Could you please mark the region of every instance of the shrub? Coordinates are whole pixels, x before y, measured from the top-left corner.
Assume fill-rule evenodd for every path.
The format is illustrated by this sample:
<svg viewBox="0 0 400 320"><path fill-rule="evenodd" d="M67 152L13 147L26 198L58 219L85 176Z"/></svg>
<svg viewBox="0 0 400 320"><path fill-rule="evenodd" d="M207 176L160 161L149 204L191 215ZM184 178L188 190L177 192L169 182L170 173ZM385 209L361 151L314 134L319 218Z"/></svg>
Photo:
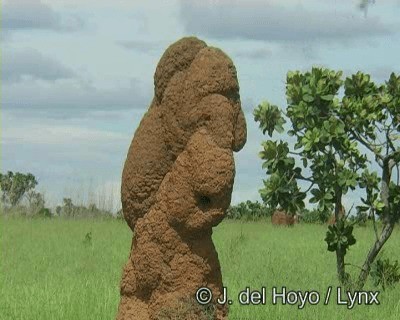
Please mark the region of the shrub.
<svg viewBox="0 0 400 320"><path fill-rule="evenodd" d="M302 212L301 217L301 221L305 223L322 223L326 221L326 217L317 210L312 210L304 209Z"/></svg>
<svg viewBox="0 0 400 320"><path fill-rule="evenodd" d="M246 202L242 202L236 205L229 207L227 211L227 218L232 219L257 220L263 218L268 217L272 215L272 210L259 202L258 201L254 202L247 200Z"/></svg>
<svg viewBox="0 0 400 320"><path fill-rule="evenodd" d="M37 216L47 218L51 218L52 215L50 209L48 208L43 208L38 211Z"/></svg>
<svg viewBox="0 0 400 320"><path fill-rule="evenodd" d="M392 263L389 259L378 259L373 265L371 269L371 276L376 286L380 285L384 291L386 287L395 285L396 283L400 281L400 267L397 260Z"/></svg>

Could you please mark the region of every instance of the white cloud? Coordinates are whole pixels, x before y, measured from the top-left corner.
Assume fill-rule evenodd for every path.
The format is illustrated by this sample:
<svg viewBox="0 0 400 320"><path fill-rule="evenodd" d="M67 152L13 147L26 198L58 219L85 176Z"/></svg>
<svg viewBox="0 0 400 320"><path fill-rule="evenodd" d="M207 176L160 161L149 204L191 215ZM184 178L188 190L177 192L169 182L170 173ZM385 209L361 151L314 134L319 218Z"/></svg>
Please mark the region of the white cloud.
<svg viewBox="0 0 400 320"><path fill-rule="evenodd" d="M387 81L389 78L391 73L393 72L396 74L400 74L400 68L396 67L390 67L386 65L378 68L374 68L371 72L371 76L375 79L380 82Z"/></svg>
<svg viewBox="0 0 400 320"><path fill-rule="evenodd" d="M109 143L124 142L127 140L126 135L118 133L75 126L65 125L34 124L23 126L23 131L20 127L7 127L7 130L4 130L2 134L2 143L7 144L17 144L19 143L28 144L56 145L60 146L64 144L74 144L78 143L82 145L87 144L94 145L100 143Z"/></svg>
<svg viewBox="0 0 400 320"><path fill-rule="evenodd" d="M128 119L114 122L108 127L106 120L101 123L97 122L70 120L66 121L45 119L27 119L22 117L17 121L14 115L6 112L4 116L1 141L2 149L2 170L7 171L31 172L38 178L40 191L46 191L48 203L54 205L60 203L63 197L72 197L79 203L78 199L88 200L89 192L93 192L96 197L105 197L107 206L112 203L116 208L119 204L118 199L115 195L118 191L116 187L111 188L108 183L102 188L104 182L118 180L121 174L122 167L131 139L131 134L117 132L109 127L119 126L133 122L132 127L136 126L139 118L135 121ZM92 179L96 180L90 187L85 186Z"/></svg>
<svg viewBox="0 0 400 320"><path fill-rule="evenodd" d="M62 16L51 8L48 4L43 3L39 0L9 0L3 5L2 12L2 28L6 31L15 30L38 29L43 29L63 31L69 31L82 29L83 22L79 17L68 15L70 16Z"/></svg>
<svg viewBox="0 0 400 320"><path fill-rule="evenodd" d="M52 82L28 79L24 79L24 81L3 85L3 110L7 110L17 114L47 118L72 118L103 111L109 111L113 112L117 111L137 109L147 109L151 102L151 91L144 92L135 80L124 87L110 88L99 88L94 86L89 83L79 79L59 80Z"/></svg>
<svg viewBox="0 0 400 320"><path fill-rule="evenodd" d="M162 44L158 42L147 41L139 40L133 40L131 41L117 41L116 43L122 47L126 49L134 50L137 51L145 53L161 51L166 47L166 44Z"/></svg>
<svg viewBox="0 0 400 320"><path fill-rule="evenodd" d="M271 57L273 53L273 50L269 48L265 47L262 48L258 48L251 50L239 50L232 53L233 58L234 57L243 58L261 60Z"/></svg>
<svg viewBox="0 0 400 320"><path fill-rule="evenodd" d="M379 35L386 35L390 33L390 28L382 22L379 18L370 16L366 18L356 15L352 12L332 12L332 9L318 10L313 7L308 6L279 3L275 1L254 1L250 2L243 0L231 2L223 1L202 2L198 1L181 1L181 19L187 33L199 34L219 39L238 39L285 42L290 41L298 43L305 41L319 41L349 39L354 39Z"/></svg>
<svg viewBox="0 0 400 320"><path fill-rule="evenodd" d="M2 65L2 80L5 82L17 82L25 78L41 79L46 80L68 79L69 78L75 77L75 73L63 65L55 59L43 55L36 50L27 48L22 50L3 50Z"/></svg>

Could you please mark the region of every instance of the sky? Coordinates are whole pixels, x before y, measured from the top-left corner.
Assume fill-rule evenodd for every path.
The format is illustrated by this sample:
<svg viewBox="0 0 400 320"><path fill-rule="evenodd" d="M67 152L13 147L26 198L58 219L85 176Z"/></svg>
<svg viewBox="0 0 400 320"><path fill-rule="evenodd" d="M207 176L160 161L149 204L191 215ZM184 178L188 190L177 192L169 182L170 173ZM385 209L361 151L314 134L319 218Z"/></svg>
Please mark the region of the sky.
<svg viewBox="0 0 400 320"><path fill-rule="evenodd" d="M4 0L2 5L1 57L1 171L32 172L39 182L37 189L44 193L48 206L59 205L64 197L71 197L75 203L94 202L114 210L119 209L121 172L132 137L153 96L153 77L157 63L167 47L184 36L195 36L205 41L208 45L218 47L231 57L237 69L242 105L247 120L248 134L247 144L240 152L235 154L236 172L232 204L247 200L260 200L259 190L263 185L262 180L267 178L258 155L262 141L267 139L254 121L252 111L264 99L281 107L286 108L285 91L286 73L290 70L308 71L315 65L343 71L347 76L360 70L370 74L375 82L384 83L392 71L400 74L400 0L377 0L364 11L357 8L357 1L339 0L320 1L280 0L185 1L85 0ZM359 195L345 197L345 206L350 206Z"/></svg>

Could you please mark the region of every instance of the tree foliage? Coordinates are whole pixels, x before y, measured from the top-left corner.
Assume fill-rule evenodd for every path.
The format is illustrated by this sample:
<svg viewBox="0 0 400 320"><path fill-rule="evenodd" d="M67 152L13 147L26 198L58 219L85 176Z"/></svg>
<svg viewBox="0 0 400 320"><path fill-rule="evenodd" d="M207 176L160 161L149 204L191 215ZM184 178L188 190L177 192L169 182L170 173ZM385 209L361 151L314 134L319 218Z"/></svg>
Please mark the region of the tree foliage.
<svg viewBox="0 0 400 320"><path fill-rule="evenodd" d="M26 195L28 200L30 212L34 214L34 215L39 213L41 210L45 208L45 200L43 194L34 190L32 190L26 193Z"/></svg>
<svg viewBox="0 0 400 320"><path fill-rule="evenodd" d="M364 273L359 279L362 286L370 267L371 263L391 233L394 223L400 218L400 194L399 177L396 183L392 180L392 170L395 166L399 175L400 150L399 146L400 116L400 77L392 73L384 85L378 86L372 82L369 75L359 72L342 81L342 72L319 68L314 68L308 73L288 72L286 83L287 108L285 113L276 106L264 101L254 111L254 118L259 124L262 131L272 137L274 132L283 133L283 125L289 121L292 125L287 134L296 140L293 149L289 148L288 142L280 140L263 141L260 156L264 161L263 166L269 176L260 192L263 201L272 207L280 206L285 210L292 214L303 209L306 196L310 196L310 202L317 204L317 210L323 215L328 215L334 210L337 224L328 230L326 240L328 244L328 249L336 251L338 274L341 281L346 279L344 256L351 245L355 243L351 226L340 216L343 196L357 188L365 189L366 197L361 199L363 204L357 207L358 215L367 212L373 216L379 215L384 223L384 227L375 245L371 250L363 267ZM381 175L370 171L373 160L382 168ZM301 180L309 182L308 190L301 190L297 182ZM339 100L339 91L344 85L344 96ZM307 169L311 174L305 175L302 169ZM368 151L362 152L361 145Z"/></svg>
<svg viewBox="0 0 400 320"><path fill-rule="evenodd" d="M388 259L378 259L373 265L371 269L371 275L375 285L378 286L380 285L384 291L388 287L400 282L400 265L396 259L393 263Z"/></svg>
<svg viewBox="0 0 400 320"><path fill-rule="evenodd" d="M242 202L236 205L230 206L227 211L227 218L232 219L257 220L263 218L268 217L272 215L272 211L263 204L257 201L253 202L249 200L245 201L247 202Z"/></svg>
<svg viewBox="0 0 400 320"><path fill-rule="evenodd" d="M25 174L18 172L14 173L9 171L5 174L0 173L0 188L2 193L1 198L3 204L12 206L12 207L16 206L29 191L33 190L38 183L35 177L30 173Z"/></svg>

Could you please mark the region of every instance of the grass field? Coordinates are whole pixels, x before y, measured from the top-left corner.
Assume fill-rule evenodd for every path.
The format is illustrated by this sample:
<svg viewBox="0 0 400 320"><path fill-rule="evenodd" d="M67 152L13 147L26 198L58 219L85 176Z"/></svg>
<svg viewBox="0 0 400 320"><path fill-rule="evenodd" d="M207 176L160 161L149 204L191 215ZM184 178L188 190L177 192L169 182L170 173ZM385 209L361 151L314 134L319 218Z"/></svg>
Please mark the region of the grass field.
<svg viewBox="0 0 400 320"><path fill-rule="evenodd" d="M73 220L55 219L49 220L0 217L0 237L1 243L0 266L0 319L27 320L43 319L50 320L62 319L87 320L114 319L119 301L119 284L122 268L128 257L131 240L130 230L123 221L111 220ZM234 303L230 309L230 320L285 319L345 319L358 320L378 319L395 320L400 319L400 285L379 294L380 305L358 305L350 310L344 305L336 305L336 291L327 305L323 304L328 286L338 286L335 271L335 254L327 251L324 241L326 226L300 224L293 228L275 227L266 222L248 223L225 221L214 230L214 238L222 268L224 283ZM271 304L271 289L275 285L280 291L283 285L289 290L317 290L322 297L318 305L307 305L301 310L295 305ZM355 232L358 242L347 255L347 262L360 265L374 237L371 229L357 228ZM237 303L237 294L248 286L252 289L266 288L266 305L242 306ZM384 256L400 260L400 233L398 227L385 247ZM359 273L355 267L347 267L352 274ZM365 289L377 290L369 281Z"/></svg>

